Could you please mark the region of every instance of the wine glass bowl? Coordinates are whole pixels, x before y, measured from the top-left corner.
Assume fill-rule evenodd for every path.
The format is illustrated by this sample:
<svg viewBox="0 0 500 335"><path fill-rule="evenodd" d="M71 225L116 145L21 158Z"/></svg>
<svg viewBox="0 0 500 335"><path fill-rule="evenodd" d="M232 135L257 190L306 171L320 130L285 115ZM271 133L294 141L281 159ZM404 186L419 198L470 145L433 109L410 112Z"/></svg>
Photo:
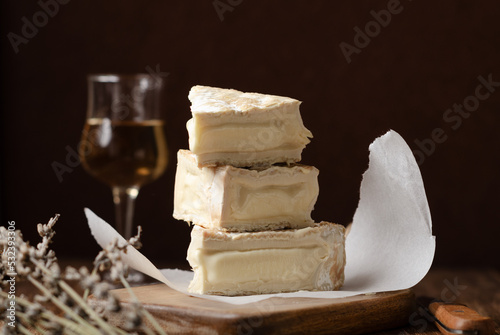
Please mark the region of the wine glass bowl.
<svg viewBox="0 0 500 335"><path fill-rule="evenodd" d="M145 74L127 75L105 74L105 75L88 75L88 104L87 117L82 134L82 140L79 153L84 169L91 175L112 188L116 214L116 229L126 238L130 238L132 231L132 222L135 199L139 192L140 187L157 179L165 170L168 163L168 151L164 131L164 122L160 116L159 101L161 91L163 84L161 78L156 77Z"/></svg>
<svg viewBox="0 0 500 335"><path fill-rule="evenodd" d="M99 119L93 118L87 120L84 129L83 149L87 154L82 157L83 166L92 176L112 187L140 187L157 179L164 171L167 165L167 152L165 142L164 125L162 120L150 120L141 122L129 121L112 121L108 119Z"/></svg>

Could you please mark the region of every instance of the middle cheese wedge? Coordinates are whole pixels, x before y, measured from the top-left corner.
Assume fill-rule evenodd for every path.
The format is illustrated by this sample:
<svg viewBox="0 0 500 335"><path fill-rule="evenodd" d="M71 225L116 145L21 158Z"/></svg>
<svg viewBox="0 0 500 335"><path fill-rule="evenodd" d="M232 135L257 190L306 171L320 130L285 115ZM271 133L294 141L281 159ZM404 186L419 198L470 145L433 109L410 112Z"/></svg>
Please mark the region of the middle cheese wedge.
<svg viewBox="0 0 500 335"><path fill-rule="evenodd" d="M273 166L264 170L237 168L229 165L214 167L199 167L195 155L186 150L180 150L177 155L178 161L175 183L174 200L174 218L187 221L208 228L215 228L230 231L244 231L267 230L285 228L302 228L312 225L311 213L319 193L318 177L319 171L315 167L298 165L294 166Z"/></svg>
<svg viewBox="0 0 500 335"><path fill-rule="evenodd" d="M302 290L334 290L340 288L344 281L345 251L345 230L343 226L326 222L321 222L310 227L299 229L289 229L274 231L235 233L223 232L219 230L207 229L197 226L193 228L187 258L194 272L194 277L187 290L192 293L226 295L242 295L287 292Z"/></svg>

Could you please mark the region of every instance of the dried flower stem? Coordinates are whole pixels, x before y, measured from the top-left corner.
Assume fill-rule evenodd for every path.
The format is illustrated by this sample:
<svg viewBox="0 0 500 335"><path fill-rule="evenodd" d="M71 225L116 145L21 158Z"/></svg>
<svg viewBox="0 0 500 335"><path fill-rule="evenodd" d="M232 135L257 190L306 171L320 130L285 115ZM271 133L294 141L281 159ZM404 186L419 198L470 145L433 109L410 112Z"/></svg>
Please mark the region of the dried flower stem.
<svg viewBox="0 0 500 335"><path fill-rule="evenodd" d="M16 315L27 325L34 327L37 332L43 334L47 331L42 327L48 328L49 324L48 320L55 321L66 327L65 331L67 330L74 334L78 335L80 333L75 333L72 329L80 329L78 325L73 322L63 318L53 315L49 318L45 318L38 321L39 325L31 322L29 316L24 313L18 311Z"/></svg>
<svg viewBox="0 0 500 335"><path fill-rule="evenodd" d="M64 281L60 281L59 284L64 291L67 292L70 297L81 306L84 311L100 326L105 330L113 333L114 329L107 323L98 315L97 315L93 309L89 307L87 303Z"/></svg>
<svg viewBox="0 0 500 335"><path fill-rule="evenodd" d="M21 334L32 335L32 333L26 328L21 324L20 323L17 327Z"/></svg>
<svg viewBox="0 0 500 335"><path fill-rule="evenodd" d="M158 333L162 335L166 335L166 334L155 318L147 311L147 310L143 309L142 310L144 314L148 320L153 326ZM134 293L129 284L122 275L120 278L121 282L126 289L133 301L140 304L140 303L137 297Z"/></svg>
<svg viewBox="0 0 500 335"><path fill-rule="evenodd" d="M116 334L114 333L118 332L125 334L127 334L119 329L110 325L97 314L79 295L79 294L74 291L66 282L61 280L59 284L63 290L67 292L70 297L81 306L84 311L88 315L104 330L112 334Z"/></svg>
<svg viewBox="0 0 500 335"><path fill-rule="evenodd" d="M47 224L37 224L37 230L43 240L34 247L24 240L21 231L15 230L15 236L4 227L0 227L0 248L5 249L15 247L17 280L27 279L41 293L34 296L33 302L21 296L16 298L17 305L16 314L18 322L14 331L20 334L29 334L33 331L40 334L95 335L107 334L116 335L125 335L130 334L119 327L111 325L107 321L108 316L103 311L114 313L121 311L127 322L125 328L131 331L139 331L148 335L165 334L157 320L142 306L125 278L129 267L122 261L121 252L126 253L128 246L140 248L140 228L137 235L124 243L116 241L99 253L94 262L94 268L90 274L88 268L82 266L79 270L69 267L62 271L59 266L54 251L48 248L55 234L53 228L59 217L57 213ZM110 284L102 280L99 272L109 270L111 279L122 283L129 293L132 299L131 305L124 310L114 295L109 292ZM0 285L4 288L8 286L7 269L10 263L3 253L0 262ZM91 292L98 299L106 299L106 309L102 311L93 310L86 300ZM4 316L7 310L4 306L9 299L9 294L0 291L0 314ZM77 280L84 290L83 295L79 294L66 280L72 281ZM43 303L52 303L57 310L44 308ZM147 320L148 324L143 323Z"/></svg>
<svg viewBox="0 0 500 335"><path fill-rule="evenodd" d="M83 296L82 296L85 301L86 301L90 293L90 289L89 288L85 288L84 293L83 291ZM93 276L97 274L98 270L98 268L96 267L94 267L91 273L91 276Z"/></svg>
<svg viewBox="0 0 500 335"><path fill-rule="evenodd" d="M65 327L65 331L69 331L73 334L79 335L85 335L89 333L86 329L82 329L81 324L75 322L68 319L55 314L49 310L45 310L41 312L40 316L43 320L42 327L45 322L45 320L49 320L57 322ZM34 326L40 334L45 332L45 331L30 321L28 316L24 312L17 311L17 315L24 320L25 324L29 324L30 326ZM21 297L16 297L16 302L25 307L29 306L33 303ZM114 330L118 333L126 335L127 333L118 328ZM3 292L0 292L0 295L7 297L7 294ZM95 332L98 334L101 332Z"/></svg>
<svg viewBox="0 0 500 335"><path fill-rule="evenodd" d="M70 316L83 327L87 329L89 334L94 334L98 335L101 334L98 329L93 327L85 320L74 311L52 295L51 292L35 279L28 275L28 280L35 286L58 307L64 312Z"/></svg>
<svg viewBox="0 0 500 335"><path fill-rule="evenodd" d="M59 279L58 285L83 309L85 313L90 316L92 320L93 320L107 333L113 334L117 332L117 328L110 325L97 314L76 291L64 281ZM39 262L33 260L33 263L39 267L42 271L49 275L51 274L51 271ZM65 307L67 305L61 304Z"/></svg>
<svg viewBox="0 0 500 335"><path fill-rule="evenodd" d="M48 314L49 313L45 314L43 313L40 315L43 321L48 320L55 321L66 327L65 330L71 330L75 334L74 330L78 330L82 328L77 324L76 323L69 320L56 315L52 313ZM39 327L35 324L34 324L30 321L29 316L22 312L18 311L17 310L16 316L23 320L25 324L32 326L36 328L38 332L42 333L45 331Z"/></svg>
<svg viewBox="0 0 500 335"><path fill-rule="evenodd" d="M56 321L65 326L72 328L79 327L76 323L65 318L59 316L55 314L49 310L45 310L40 313L40 317L43 319L52 320ZM18 310L16 312L16 316L18 316L25 321L25 323L35 327L39 332L44 333L41 329L31 322L28 316L24 313ZM16 297L16 302L24 307L29 307L33 303L21 297ZM5 293L0 291L0 295L5 298L9 296Z"/></svg>

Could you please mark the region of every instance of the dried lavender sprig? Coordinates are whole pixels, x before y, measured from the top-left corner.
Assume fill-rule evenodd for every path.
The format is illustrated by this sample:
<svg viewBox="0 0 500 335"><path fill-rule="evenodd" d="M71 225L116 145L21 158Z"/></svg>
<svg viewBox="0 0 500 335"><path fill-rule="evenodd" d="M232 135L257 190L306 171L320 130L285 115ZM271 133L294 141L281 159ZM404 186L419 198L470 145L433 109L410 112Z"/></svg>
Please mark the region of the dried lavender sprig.
<svg viewBox="0 0 500 335"><path fill-rule="evenodd" d="M70 328L79 327L79 324L66 318L61 317L51 311L47 309L44 309L40 311L39 317L43 319L54 320ZM16 316L20 316L20 317L25 319L26 323L32 326L36 326L36 324L32 322L32 316L28 315L28 313L24 313L16 310ZM28 308L34 304L34 303L28 300L21 297L16 297L16 303L24 307ZM8 297L4 292L0 292L0 295L4 297Z"/></svg>
<svg viewBox="0 0 500 335"><path fill-rule="evenodd" d="M21 312L17 312L16 316L18 316L24 324L34 327L39 333L44 333L43 324L49 320L54 321L64 326L65 331L69 331L73 334L80 334L82 335L85 334L77 331L82 328L76 323L67 319L60 317L54 314L49 317L45 317L37 323L32 323L30 317L26 314ZM42 324L41 328L38 324Z"/></svg>
<svg viewBox="0 0 500 335"><path fill-rule="evenodd" d="M89 324L85 320L60 300L52 295L49 290L45 287L39 282L35 279L28 276L28 280L47 296L55 304L62 310L66 313L76 318L79 322L85 324ZM67 283L62 280L58 280L57 285L61 287L61 289L73 298L74 295L78 295ZM31 261L48 277L52 277L52 271L48 269L42 264L36 260L32 259ZM103 322L105 329L107 328L107 323Z"/></svg>
<svg viewBox="0 0 500 335"><path fill-rule="evenodd" d="M142 232L142 227L138 226L138 230L137 234L124 243L119 242L117 239L113 240L110 244L99 253L94 262L94 270L106 264L110 265L112 270L115 269L115 272L111 271L111 279L119 279L122 284L126 289L132 299L133 305L141 307L138 311L144 315L159 334L166 335L166 334L155 318L146 310L142 306L125 278L128 270L128 267L123 264L121 257L121 252L126 253L128 245L136 248L140 248L140 236ZM145 326L142 331L149 333L149 329Z"/></svg>
<svg viewBox="0 0 500 335"><path fill-rule="evenodd" d="M54 297L52 293L39 282L35 278L28 277L28 280L46 296L59 308L64 312L70 316L83 327L87 329L90 332L87 334L94 334L98 335L100 334L99 330L95 328L70 308L55 297Z"/></svg>
<svg viewBox="0 0 500 335"><path fill-rule="evenodd" d="M59 278L60 271L57 266L57 271L55 274L51 266L58 264L54 263L55 253L47 248L51 242L55 232L53 228L59 217L58 213L45 224L38 224L37 229L39 234L42 238L42 242L38 244L35 252L30 252L29 260L46 275L42 278L52 281L71 297L100 327L106 333L112 334L116 333L116 329L103 320L70 286ZM28 279L47 296L50 297L51 301L69 315L70 315L89 331L99 335L99 332L89 328L91 325L65 304L48 292L46 288L41 285L37 280L28 275ZM47 257L47 264L45 265L39 260Z"/></svg>
<svg viewBox="0 0 500 335"><path fill-rule="evenodd" d="M68 330L72 330L75 334L86 335L88 334L87 328L82 328L81 324L66 318L60 316L47 309L41 311L39 316L44 320L48 320L55 321L64 326L65 331ZM43 333L43 329L39 329L38 325L32 322L32 318L31 318L25 313L18 311L17 312L16 316L19 315L21 319L24 319L25 323L38 329L40 333ZM34 304L28 300L21 297L16 297L16 303L24 307L28 307ZM119 328L115 328L115 333L126 335L127 333ZM7 297L7 294L3 292L0 292L0 296ZM96 330L98 333L100 331Z"/></svg>
<svg viewBox="0 0 500 335"><path fill-rule="evenodd" d="M18 330L22 333L21 334L31 335L32 333L26 328L21 324L18 324L17 326Z"/></svg>
<svg viewBox="0 0 500 335"><path fill-rule="evenodd" d="M145 316L159 334L166 335L166 334L155 318L146 310L142 308L142 311ZM119 278L121 279L123 285L126 289L133 301L133 302L137 303L142 307L137 297L134 293L127 281L126 281L124 277Z"/></svg>
<svg viewBox="0 0 500 335"><path fill-rule="evenodd" d="M38 244L34 252L29 252L29 259L36 268L41 270L46 276L42 277L44 280L54 282L54 286L59 286L75 301L75 297L79 297L77 293L66 283L60 279L60 271L56 261L54 251L47 249L55 233L53 228L59 217L58 213L46 224L38 224L37 229L39 234L42 238L42 242ZM86 328L91 333L99 334L99 331L94 329L89 323L56 297L45 287L28 273L28 280L34 285L57 306L67 314L72 316L81 326ZM113 328L98 316L85 302L82 305L81 301L76 300L80 305L104 331L111 334L115 333ZM40 260L45 258L48 262L44 265ZM92 313L88 313L89 309ZM30 251L34 249L32 247Z"/></svg>
<svg viewBox="0 0 500 335"><path fill-rule="evenodd" d="M75 328L81 330L83 334L100 334L104 329L99 330L92 324L88 322L79 315L82 311L97 314L97 320L103 320L100 326L109 327L108 332L112 334L127 334L122 329L109 325L94 311L89 307L92 312L86 309L86 301L75 292L61 277L67 274L61 274L54 251L48 248L55 233L53 227L60 215L57 215L44 225L40 223L37 228L42 240L35 249L23 240L21 232L16 230L16 247L17 269L20 274L19 279L26 278L42 292L45 298L39 295L35 296L35 300L51 301L72 319L65 319L55 318L53 313L43 312L43 316L33 323L33 318L19 310L19 315L28 319L29 327L35 327L44 333L43 326L51 326L46 329L53 333L62 331L75 334ZM128 245L140 248L140 228L139 234L125 243L116 243L114 252L104 250L103 265L106 261L111 268L113 277L127 283L125 278L128 268L121 260L116 250L125 252ZM133 304L131 313L132 317L138 318L147 317L153 326L162 334L165 334L154 318L137 302ZM107 289L100 282L100 277L93 278L85 290L85 299L90 291L96 294L113 298L113 296L103 292ZM0 227L0 244L4 244L5 240L4 227ZM6 264L3 256L0 271L4 271ZM142 331L153 334L155 332L143 326ZM97 275L97 266L90 275L91 279ZM75 310L64 303L76 303ZM85 275L80 271L80 279L88 276L88 269ZM119 307L119 303L114 297L114 302ZM21 325L20 331L26 328ZM94 292L97 288L100 293ZM46 286L42 285L41 279ZM94 322L99 323L95 318Z"/></svg>

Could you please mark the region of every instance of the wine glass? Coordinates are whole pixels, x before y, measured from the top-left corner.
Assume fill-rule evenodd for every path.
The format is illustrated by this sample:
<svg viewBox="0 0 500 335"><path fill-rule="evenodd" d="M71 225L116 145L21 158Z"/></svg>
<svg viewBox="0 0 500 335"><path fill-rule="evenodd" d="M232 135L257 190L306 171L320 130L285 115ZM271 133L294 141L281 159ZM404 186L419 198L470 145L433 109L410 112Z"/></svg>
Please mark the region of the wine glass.
<svg viewBox="0 0 500 335"><path fill-rule="evenodd" d="M159 102L163 84L162 77L146 74L119 75L115 74L92 74L87 77L88 85L88 96L87 117L82 136L82 140L79 150L79 155L84 168L88 173L97 179L111 186L115 205L116 221L115 227L119 233L127 239L132 236L132 224L135 200L138 195L140 187L157 179L166 169L168 152L164 132L164 123L160 116Z"/></svg>

